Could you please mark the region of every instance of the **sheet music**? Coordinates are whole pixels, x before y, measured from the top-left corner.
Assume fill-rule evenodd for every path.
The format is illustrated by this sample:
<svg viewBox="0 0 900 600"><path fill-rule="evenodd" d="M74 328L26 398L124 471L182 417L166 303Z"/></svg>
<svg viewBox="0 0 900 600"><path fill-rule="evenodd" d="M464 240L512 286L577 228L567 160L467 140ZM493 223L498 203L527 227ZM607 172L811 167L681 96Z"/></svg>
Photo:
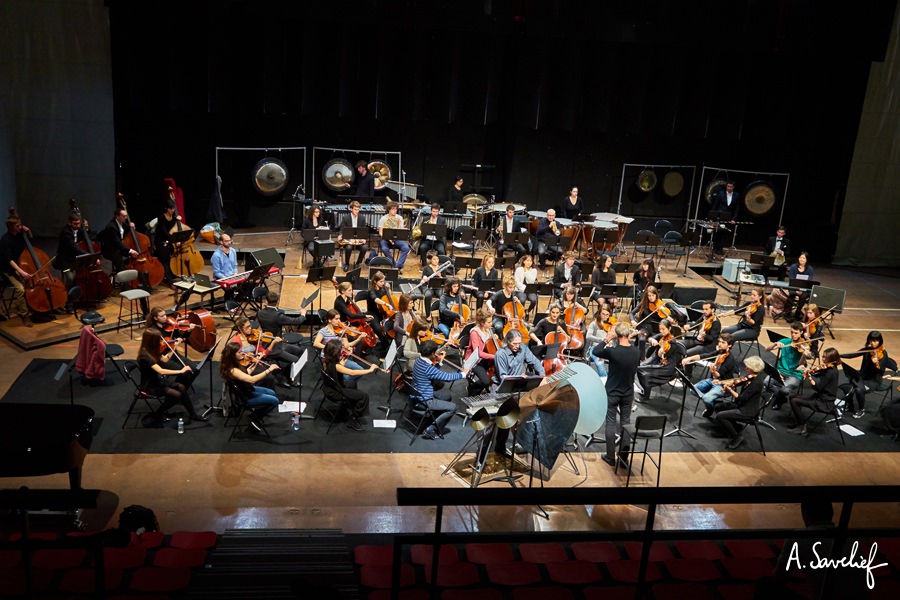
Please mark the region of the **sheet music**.
<svg viewBox="0 0 900 600"><path fill-rule="evenodd" d="M303 349L303 354L299 357L298 361L292 364L290 371L290 380L294 381L305 365L308 359L308 353L307 349Z"/></svg>
<svg viewBox="0 0 900 600"><path fill-rule="evenodd" d="M390 371L396 359L397 353L397 347L395 343L390 344L386 355L384 359L384 367L383 367L386 371Z"/></svg>

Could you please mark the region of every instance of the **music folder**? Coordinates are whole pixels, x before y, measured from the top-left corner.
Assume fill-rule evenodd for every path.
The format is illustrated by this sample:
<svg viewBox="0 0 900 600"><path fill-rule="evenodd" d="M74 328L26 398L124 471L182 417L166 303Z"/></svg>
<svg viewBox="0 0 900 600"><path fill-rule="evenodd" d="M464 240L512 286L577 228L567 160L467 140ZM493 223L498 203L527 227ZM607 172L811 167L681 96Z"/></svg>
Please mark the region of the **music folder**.
<svg viewBox="0 0 900 600"><path fill-rule="evenodd" d="M504 377L497 389L497 394L509 394L516 393L520 394L539 387L544 378L541 376L508 376Z"/></svg>
<svg viewBox="0 0 900 600"><path fill-rule="evenodd" d="M409 230L404 228L405 229L393 229L383 228L383 232L382 237L385 241L393 242L400 241L409 241Z"/></svg>

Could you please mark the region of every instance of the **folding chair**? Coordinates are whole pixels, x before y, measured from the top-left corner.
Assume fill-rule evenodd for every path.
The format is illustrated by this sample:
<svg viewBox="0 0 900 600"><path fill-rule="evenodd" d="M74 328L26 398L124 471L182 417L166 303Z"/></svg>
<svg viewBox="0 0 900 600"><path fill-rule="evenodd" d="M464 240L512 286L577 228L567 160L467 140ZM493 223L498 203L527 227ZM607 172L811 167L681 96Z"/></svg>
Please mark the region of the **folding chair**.
<svg viewBox="0 0 900 600"><path fill-rule="evenodd" d="M228 380L226 387L230 402L230 407L225 422L226 427L229 421L233 419L233 423L232 430L227 441L231 441L244 420L245 413L246 414L248 423L246 424L254 428L259 427L259 431L269 438L270 436L261 418L256 415L256 409L249 407L242 391L232 382Z"/></svg>
<svg viewBox="0 0 900 600"><path fill-rule="evenodd" d="M657 469L657 476L656 487L660 483L662 450L667 417L663 415L644 415L636 418L634 425L625 425L622 443L630 448L626 453L627 457L628 473L626 481L626 488L630 483L635 447L638 441L643 440L644 444L643 450L637 452L643 455L641 467L641 474L643 474L644 466L648 457ZM650 441L655 439L659 442L657 461L648 451L648 445ZM620 461L617 461L615 471L617 474Z"/></svg>
<svg viewBox="0 0 900 600"><path fill-rule="evenodd" d="M660 237L649 230L641 230L636 233L632 255L631 262L635 262L635 258L637 253L644 255L652 255L654 258L658 253L660 242Z"/></svg>
<svg viewBox="0 0 900 600"><path fill-rule="evenodd" d="M147 409L148 413L156 411L151 404L151 400L155 400L161 403L163 399L156 395L144 391L142 384L137 381L133 374L136 369L139 372L138 364L133 361L127 361L124 366L124 374L127 380L133 384L134 388L134 394L121 428L125 428L130 417L134 414L140 419L141 415L145 413L139 411L135 413L135 407L139 400L143 401Z"/></svg>

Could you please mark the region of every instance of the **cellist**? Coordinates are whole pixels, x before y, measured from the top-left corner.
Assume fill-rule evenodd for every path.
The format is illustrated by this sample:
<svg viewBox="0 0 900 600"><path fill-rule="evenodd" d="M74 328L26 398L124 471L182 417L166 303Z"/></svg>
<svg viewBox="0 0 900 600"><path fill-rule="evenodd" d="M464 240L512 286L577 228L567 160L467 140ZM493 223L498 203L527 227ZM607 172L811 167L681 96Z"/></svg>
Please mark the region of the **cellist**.
<svg viewBox="0 0 900 600"><path fill-rule="evenodd" d="M26 247L24 235L32 236L31 230L22 223L18 216L11 213L6 222L7 232L0 239L0 268L14 290L11 302L11 309L10 314L17 313L25 326L30 327L34 324L30 319L30 312L25 300L25 289L23 283L30 279L31 275L21 268L17 261Z"/></svg>
<svg viewBox="0 0 900 600"><path fill-rule="evenodd" d="M498 336L502 335L506 322L500 315L504 315L503 310L506 304L518 301L518 298L515 293L516 282L512 276L506 276L503 280L503 287L501 291L495 293L486 303L488 310L494 315L492 323L495 332Z"/></svg>
<svg viewBox="0 0 900 600"><path fill-rule="evenodd" d="M493 368L494 362L494 354L490 349L497 350L493 332L489 321L491 316L485 309L477 309L475 315L475 326L471 329L468 347L464 356L464 363L473 354L477 353L480 359L476 365L472 368L472 372L475 376L474 380L470 378L466 395L473 396L478 395L489 389L491 382L490 372Z"/></svg>

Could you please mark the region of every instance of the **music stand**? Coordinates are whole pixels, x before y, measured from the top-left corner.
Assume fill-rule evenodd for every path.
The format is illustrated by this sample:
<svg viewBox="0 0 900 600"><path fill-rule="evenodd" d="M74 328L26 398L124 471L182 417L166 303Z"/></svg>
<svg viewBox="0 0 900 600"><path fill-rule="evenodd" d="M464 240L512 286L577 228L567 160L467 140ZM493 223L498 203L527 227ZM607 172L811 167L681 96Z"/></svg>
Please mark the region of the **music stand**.
<svg viewBox="0 0 900 600"><path fill-rule="evenodd" d="M495 293L502 288L502 279L483 279L479 282L478 289L479 292L488 292Z"/></svg>
<svg viewBox="0 0 900 600"><path fill-rule="evenodd" d="M690 256L693 251L693 248L699 247L702 230L703 229L695 228L689 237L682 237L682 245L685 249L685 260L684 271L676 276L682 278L693 279L693 276L688 273L688 265Z"/></svg>
<svg viewBox="0 0 900 600"><path fill-rule="evenodd" d="M388 228L382 228L382 239L391 243L394 243L400 241L408 242L410 233L408 229Z"/></svg>
<svg viewBox="0 0 900 600"><path fill-rule="evenodd" d="M198 377L204 367L207 363L211 364L213 355L223 338L217 337L216 341L211 348L205 355L197 366L192 372L192 376L189 384L185 384L188 388L193 385L194 380ZM222 411L221 403L215 404L213 397L213 370L211 366L209 370L210 383L210 402L201 416L206 417L209 412L217 410Z"/></svg>
<svg viewBox="0 0 900 600"><path fill-rule="evenodd" d="M446 224L441 224L423 223L420 227L421 229L422 239L432 236L436 237L439 241L447 238L447 228Z"/></svg>
<svg viewBox="0 0 900 600"><path fill-rule="evenodd" d="M454 269L457 273L462 269L466 269L466 278L469 278L469 271L480 267L482 259L475 257L459 256L455 256L453 264Z"/></svg>
<svg viewBox="0 0 900 600"><path fill-rule="evenodd" d="M545 377L524 375L525 376L508 376L503 378L496 391L497 395L508 394L514 394L516 403L518 406L522 394L539 387ZM512 452L508 462L507 473L505 477L495 479L504 479L512 485L519 476L513 476L513 467L516 453ZM539 442L539 435L535 435L533 442L531 464L530 469L532 481L536 446ZM513 435L513 448L515 448L518 431L518 425L516 425ZM558 351L558 345L552 343L550 346L557 346ZM531 480L528 485L531 487Z"/></svg>
<svg viewBox="0 0 900 600"><path fill-rule="evenodd" d="M471 249L472 256L473 258L476 250L475 241L475 229L465 229L459 232L459 240L453 243L451 247L456 248L455 244L461 244ZM468 248L459 248L464 249Z"/></svg>
<svg viewBox="0 0 900 600"><path fill-rule="evenodd" d="M498 257L495 262L499 265L501 271L508 270L514 270L516 266L517 260L516 256L511 256L507 257Z"/></svg>
<svg viewBox="0 0 900 600"><path fill-rule="evenodd" d="M782 386L785 384L782 376L776 367L764 361L764 372L768 375L770 379L774 379L778 384ZM774 426L760 417L759 423L772 429L773 430L777 430Z"/></svg>
<svg viewBox="0 0 900 600"><path fill-rule="evenodd" d="M480 247L489 250L490 244L488 243L488 239L493 231L485 228L476 228L474 231L475 244L474 244L476 248Z"/></svg>
<svg viewBox="0 0 900 600"><path fill-rule="evenodd" d="M679 413L679 419L673 430L665 434L664 437L675 435L686 437L696 440L697 438L682 428L683 419L688 390L692 390L700 398L702 395L682 370L676 367L675 371L683 385L683 390L681 406Z"/></svg>
<svg viewBox="0 0 900 600"><path fill-rule="evenodd" d="M317 291L321 292L321 284L326 281L331 282L333 279L336 266L331 266L327 267L313 267L309 269L307 277L307 283L319 284L319 290ZM319 292L319 310L322 308L322 296Z"/></svg>
<svg viewBox="0 0 900 600"><path fill-rule="evenodd" d="M443 206L445 213L450 214L460 214L465 215L468 210L468 205L462 202L447 201L449 202L444 203Z"/></svg>
<svg viewBox="0 0 900 600"><path fill-rule="evenodd" d="M521 232L503 233L503 243L507 246L513 246L520 245L526 248L531 234Z"/></svg>

